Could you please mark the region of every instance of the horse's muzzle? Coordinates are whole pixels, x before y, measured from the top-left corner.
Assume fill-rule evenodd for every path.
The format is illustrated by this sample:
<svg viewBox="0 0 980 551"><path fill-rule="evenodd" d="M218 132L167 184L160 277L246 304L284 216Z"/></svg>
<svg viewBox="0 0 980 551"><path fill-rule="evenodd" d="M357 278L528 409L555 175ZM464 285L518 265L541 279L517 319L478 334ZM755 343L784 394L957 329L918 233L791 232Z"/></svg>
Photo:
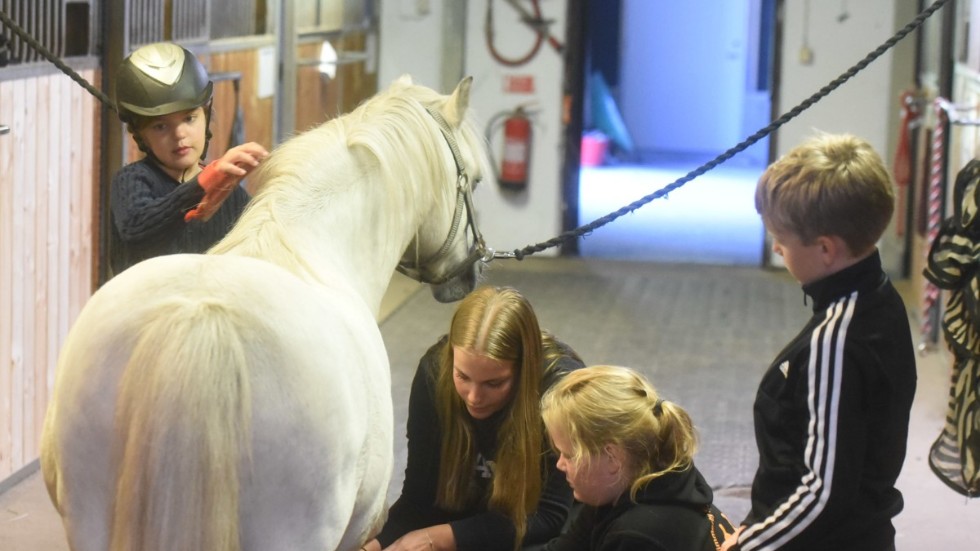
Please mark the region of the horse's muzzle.
<svg viewBox="0 0 980 551"><path fill-rule="evenodd" d="M433 296L438 302L445 303L449 303L461 300L476 287L485 265L484 261L476 261L463 270L456 276L438 285L430 285Z"/></svg>

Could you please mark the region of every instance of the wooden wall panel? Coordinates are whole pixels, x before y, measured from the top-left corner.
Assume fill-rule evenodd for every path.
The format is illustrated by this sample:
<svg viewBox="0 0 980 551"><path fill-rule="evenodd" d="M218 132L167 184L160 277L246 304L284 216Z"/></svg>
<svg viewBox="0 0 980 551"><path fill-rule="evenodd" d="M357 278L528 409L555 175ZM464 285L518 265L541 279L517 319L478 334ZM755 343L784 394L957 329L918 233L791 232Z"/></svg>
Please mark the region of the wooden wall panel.
<svg viewBox="0 0 980 551"><path fill-rule="evenodd" d="M350 61L355 57L360 56L366 48L366 35L362 32L353 32L331 40L331 44L337 52L341 62L337 65L335 77L331 79L321 76L316 67L301 67L297 72L298 78L296 111L297 129L306 128L352 111L362 102L378 92L377 72L370 73L365 69L366 61ZM298 55L299 59L318 58L321 42L301 45Z"/></svg>
<svg viewBox="0 0 980 551"><path fill-rule="evenodd" d="M327 105L327 89L333 81L325 75L321 74L317 65L300 65L296 70L297 80L295 110L295 130L298 134L321 124L330 118L337 116L336 110ZM304 60L319 59L322 42L300 44L297 48L297 60Z"/></svg>
<svg viewBox="0 0 980 551"><path fill-rule="evenodd" d="M97 189L97 118L100 106L92 96L66 76L57 74L0 82L0 124L11 126L11 133L0 137L0 481L38 458L41 428L53 383L58 352L70 325L93 290L96 257L94 236ZM88 82L97 82L96 70L79 72Z"/></svg>
<svg viewBox="0 0 980 551"><path fill-rule="evenodd" d="M317 65L302 65L297 68L297 91L295 121L296 132L302 132L355 109L362 102L378 92L377 73L368 73L365 69L365 61L348 62L350 57L360 55L366 47L364 33L351 33L335 39L331 43L341 59L341 63L337 65L335 77L331 79L320 73ZM297 60L319 59L322 42L312 42L299 45L297 51Z"/></svg>
<svg viewBox="0 0 980 551"><path fill-rule="evenodd" d="M39 79L34 78L24 81L24 101L22 111L24 119L24 133L33 135L33 139L25 142L18 160L23 169L22 175L16 185L21 187L22 200L14 205L19 207L20 224L14 231L21 235L22 257L22 313L23 327L20 364L20 380L21 432L20 455L14 455L14 459L26 463L32 456L31 451L35 449L34 432L35 426L33 402L36 358L34 345L36 333L37 310L35 289L38 279L44 274L38 274L36 261L39 237L35 223L37 211L36 188L47 184L40 179L36 160L41 151L46 151L46 144L40 144L41 135L35 122L40 110L48 108L39 96ZM50 136L43 136L50 141Z"/></svg>
<svg viewBox="0 0 980 551"><path fill-rule="evenodd" d="M42 424L47 399L46 374L49 358L47 346L49 334L57 333L53 328L49 329L48 312L56 296L49 295L49 267L53 272L57 265L57 258L49 255L55 244L51 237L50 226L53 217L50 206L53 202L48 191L58 186L52 180L58 176L57 168L49 164L48 159L58 159L57 140L52 140L44 147L35 142L35 163L37 176L35 189L34 230L37 237L34 262L34 316L33 360L30 365L33 378L33 409L31 417L38 430L24 430L33 434L38 433ZM33 121L38 130L36 140L59 135L52 133L52 120L59 118L51 113L51 107L58 105L60 90L56 82L50 79L38 81L37 100L37 110ZM32 444L37 450L38 440Z"/></svg>
<svg viewBox="0 0 980 551"><path fill-rule="evenodd" d="M15 144L11 135L0 135L0 306L3 314L0 318L0 479L12 471L12 392L13 298L13 184L13 163ZM9 127L13 125L14 111L14 87L0 81L0 123Z"/></svg>
<svg viewBox="0 0 980 551"><path fill-rule="evenodd" d="M10 138L14 140L13 180L10 184L13 188L12 218L13 224L12 232L13 244L11 264L6 264L13 272L12 302L10 302L12 333L11 356L8 363L10 371L10 416L9 420L10 442L9 454L12 467L17 468L25 463L23 455L23 363L25 314L24 297L24 285L26 277L24 272L25 244L23 208L26 172L25 163L21 162L24 157L28 140L19 138L27 135L24 120L24 112L26 107L26 81L14 86L13 98L14 108Z"/></svg>
<svg viewBox="0 0 980 551"><path fill-rule="evenodd" d="M242 76L240 92L241 105L244 115L245 140L258 143L271 150L273 138L273 98L257 98L258 49L249 49L210 55L210 61L207 65L209 72L240 72ZM213 109L212 130L213 136L209 149L208 160L214 160L226 151L232 123L234 119L234 107L233 84L229 81L216 83Z"/></svg>
<svg viewBox="0 0 980 551"><path fill-rule="evenodd" d="M338 75L337 79L341 85L340 94L341 98L339 102L344 113L351 111L364 100L377 93L379 86L377 72L367 72L366 67L366 62L342 64L338 69ZM341 38L335 46L339 52L363 53L367 48L366 42L367 38L366 33L360 32L348 34ZM384 83L386 87L388 83Z"/></svg>

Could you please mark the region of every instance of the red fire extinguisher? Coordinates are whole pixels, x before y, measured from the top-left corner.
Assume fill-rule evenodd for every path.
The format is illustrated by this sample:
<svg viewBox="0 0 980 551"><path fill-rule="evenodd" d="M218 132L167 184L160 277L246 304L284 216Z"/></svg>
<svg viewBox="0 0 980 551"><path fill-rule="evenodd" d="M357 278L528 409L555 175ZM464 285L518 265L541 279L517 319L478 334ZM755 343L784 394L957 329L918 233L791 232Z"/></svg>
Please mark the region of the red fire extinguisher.
<svg viewBox="0 0 980 551"><path fill-rule="evenodd" d="M503 146L500 169L498 180L501 187L516 191L522 191L527 187L531 149L531 122L524 108L519 106L507 116L503 125L504 131Z"/></svg>

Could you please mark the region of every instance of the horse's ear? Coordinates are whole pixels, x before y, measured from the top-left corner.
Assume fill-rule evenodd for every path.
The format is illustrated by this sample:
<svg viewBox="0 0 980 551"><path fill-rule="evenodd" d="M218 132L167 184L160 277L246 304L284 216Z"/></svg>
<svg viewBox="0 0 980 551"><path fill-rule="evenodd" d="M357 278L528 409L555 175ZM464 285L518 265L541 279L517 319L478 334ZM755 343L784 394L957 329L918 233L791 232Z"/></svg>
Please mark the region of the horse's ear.
<svg viewBox="0 0 980 551"><path fill-rule="evenodd" d="M401 75L395 80L393 84L396 84L400 86L407 87L413 85L413 80L410 74L405 73Z"/></svg>
<svg viewBox="0 0 980 551"><path fill-rule="evenodd" d="M443 115L446 120L451 126L455 127L459 126L464 118L469 105L470 93L473 77L469 76L460 81L446 103L443 108Z"/></svg>

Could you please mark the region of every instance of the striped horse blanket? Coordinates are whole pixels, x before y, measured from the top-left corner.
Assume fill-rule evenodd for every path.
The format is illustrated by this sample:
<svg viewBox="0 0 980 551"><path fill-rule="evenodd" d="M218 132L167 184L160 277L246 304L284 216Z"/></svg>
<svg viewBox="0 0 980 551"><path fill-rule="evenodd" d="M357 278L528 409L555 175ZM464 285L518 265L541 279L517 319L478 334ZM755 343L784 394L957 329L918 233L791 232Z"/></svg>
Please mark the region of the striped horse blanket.
<svg viewBox="0 0 980 551"><path fill-rule="evenodd" d="M929 458L930 467L940 479L957 492L970 497L980 496L980 384L980 280L980 221L977 216L980 203L980 160L974 159L958 173L954 187L953 215L945 220L931 245L924 274L926 278L949 294L941 323L945 340L954 358L946 421L941 434L931 448Z"/></svg>

